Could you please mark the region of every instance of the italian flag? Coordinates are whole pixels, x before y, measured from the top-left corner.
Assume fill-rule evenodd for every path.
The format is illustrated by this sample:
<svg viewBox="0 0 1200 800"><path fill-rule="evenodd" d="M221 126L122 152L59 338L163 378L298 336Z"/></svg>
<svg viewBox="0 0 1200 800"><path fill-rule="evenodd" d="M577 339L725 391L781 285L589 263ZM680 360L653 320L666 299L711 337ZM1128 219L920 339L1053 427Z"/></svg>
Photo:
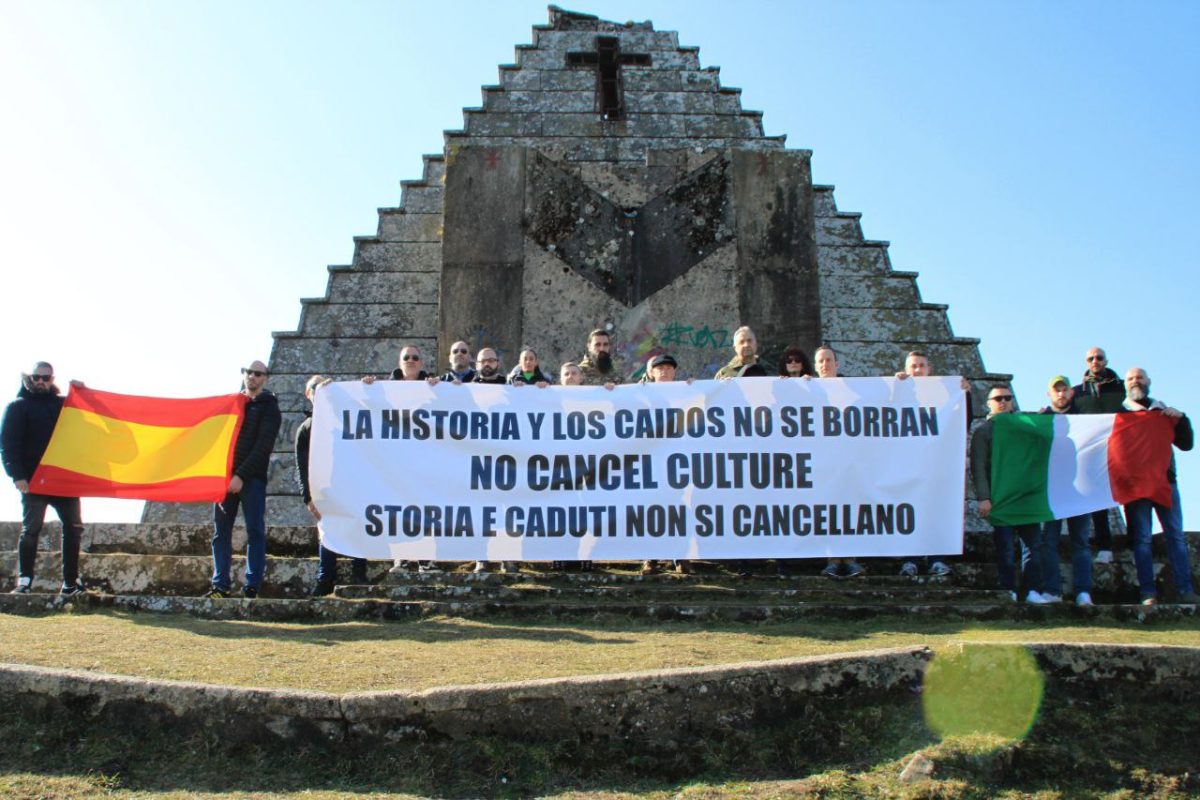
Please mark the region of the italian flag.
<svg viewBox="0 0 1200 800"><path fill-rule="evenodd" d="M1149 499L1169 508L1173 496L1166 476L1171 461L1175 422L1158 411L1082 415L1006 413L992 417L993 439L991 458L992 511L988 519L994 525L1017 525L1063 519L1113 507L1140 499Z"/></svg>
<svg viewBox="0 0 1200 800"><path fill-rule="evenodd" d="M72 387L65 401L46 451L29 484L34 493L72 497L109 497L171 502L219 501L224 497L231 477L234 446L244 415L245 396L236 394L194 399L171 399L132 396Z"/></svg>

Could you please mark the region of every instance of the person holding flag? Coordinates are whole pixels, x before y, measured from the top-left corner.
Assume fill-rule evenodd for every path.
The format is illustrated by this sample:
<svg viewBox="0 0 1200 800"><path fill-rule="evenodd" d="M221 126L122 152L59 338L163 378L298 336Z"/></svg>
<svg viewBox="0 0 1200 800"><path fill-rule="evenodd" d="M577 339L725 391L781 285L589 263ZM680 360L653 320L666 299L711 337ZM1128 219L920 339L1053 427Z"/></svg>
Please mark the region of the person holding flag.
<svg viewBox="0 0 1200 800"><path fill-rule="evenodd" d="M58 496L32 491L30 484L47 449L62 409L64 400L56 384L53 367L46 361L38 361L29 375L22 375L22 385L17 398L7 406L0 429L0 452L5 470L21 494L22 506L22 530L18 547L18 582L12 593L25 594L31 591L39 538L48 505L53 507L62 524L62 579L61 596L70 596L83 592L83 587L78 575L78 564L83 527L80 498L76 496Z"/></svg>

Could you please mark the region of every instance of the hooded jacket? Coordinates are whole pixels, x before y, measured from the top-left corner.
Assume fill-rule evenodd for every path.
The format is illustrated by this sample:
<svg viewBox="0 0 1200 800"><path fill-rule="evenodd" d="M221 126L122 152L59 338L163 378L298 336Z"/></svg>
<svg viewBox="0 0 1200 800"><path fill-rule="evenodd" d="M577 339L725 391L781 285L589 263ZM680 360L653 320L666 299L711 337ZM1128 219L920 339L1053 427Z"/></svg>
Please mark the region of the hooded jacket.
<svg viewBox="0 0 1200 800"><path fill-rule="evenodd" d="M51 386L51 392L42 393L33 391L30 379L24 376L17 398L7 406L0 429L0 450L5 471L13 481L29 481L45 453L64 401L57 386Z"/></svg>
<svg viewBox="0 0 1200 800"><path fill-rule="evenodd" d="M1085 371L1081 384L1073 387L1074 395L1073 405L1078 413L1088 414L1103 413L1116 413L1120 410L1126 394L1123 380L1111 368L1105 368L1099 377L1093 377L1089 371Z"/></svg>
<svg viewBox="0 0 1200 800"><path fill-rule="evenodd" d="M276 396L264 388L256 397L248 399L242 425L235 445L233 473L245 481L253 479L266 480L270 458L281 423L281 414Z"/></svg>

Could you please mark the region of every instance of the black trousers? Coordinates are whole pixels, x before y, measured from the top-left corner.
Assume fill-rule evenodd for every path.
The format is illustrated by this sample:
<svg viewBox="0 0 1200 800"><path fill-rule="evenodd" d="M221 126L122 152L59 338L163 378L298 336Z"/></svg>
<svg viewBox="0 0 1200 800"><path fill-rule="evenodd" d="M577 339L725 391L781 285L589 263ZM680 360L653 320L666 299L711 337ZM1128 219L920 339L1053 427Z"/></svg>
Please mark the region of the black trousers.
<svg viewBox="0 0 1200 800"><path fill-rule="evenodd" d="M64 585L74 584L78 577L78 565L83 525L81 518L81 504L79 498L60 497L28 493L22 495L22 532L19 540L18 553L19 577L33 579L39 538L43 525L47 506L53 507L62 524L62 577Z"/></svg>

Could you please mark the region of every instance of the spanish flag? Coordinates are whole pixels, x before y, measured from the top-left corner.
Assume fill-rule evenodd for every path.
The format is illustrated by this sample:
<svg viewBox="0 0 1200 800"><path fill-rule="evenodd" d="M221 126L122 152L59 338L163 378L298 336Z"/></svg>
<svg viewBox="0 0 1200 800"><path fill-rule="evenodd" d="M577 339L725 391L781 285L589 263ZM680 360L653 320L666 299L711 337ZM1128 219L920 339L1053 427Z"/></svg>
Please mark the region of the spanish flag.
<svg viewBox="0 0 1200 800"><path fill-rule="evenodd" d="M168 502L220 501L224 496L231 478L234 447L242 421L246 397L240 394L192 399L168 399L130 396L73 387L65 400L49 444L32 479L29 490L41 494L72 497L109 497Z"/></svg>

